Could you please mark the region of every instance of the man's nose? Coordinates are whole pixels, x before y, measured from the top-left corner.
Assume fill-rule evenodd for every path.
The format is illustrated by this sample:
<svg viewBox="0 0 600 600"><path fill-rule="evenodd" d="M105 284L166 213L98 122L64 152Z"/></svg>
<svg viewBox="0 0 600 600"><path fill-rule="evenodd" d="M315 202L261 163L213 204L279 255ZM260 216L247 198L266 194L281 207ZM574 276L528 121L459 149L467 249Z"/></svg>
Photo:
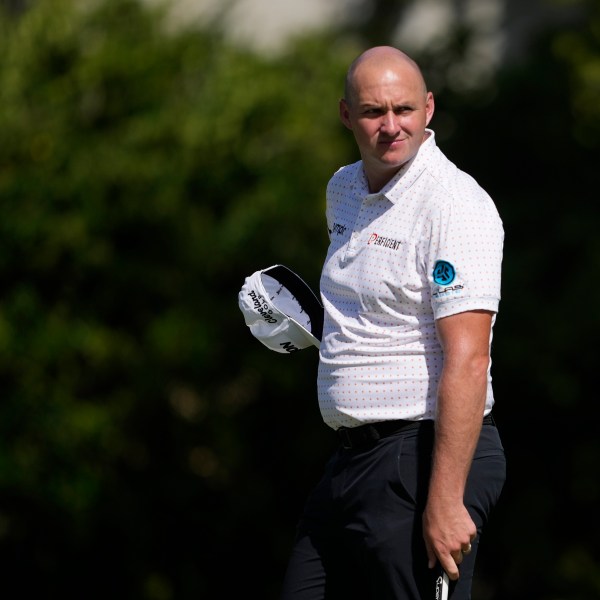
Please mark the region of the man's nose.
<svg viewBox="0 0 600 600"><path fill-rule="evenodd" d="M381 125L380 127L383 132L388 133L397 133L399 126L397 117L393 111L388 111L382 116Z"/></svg>

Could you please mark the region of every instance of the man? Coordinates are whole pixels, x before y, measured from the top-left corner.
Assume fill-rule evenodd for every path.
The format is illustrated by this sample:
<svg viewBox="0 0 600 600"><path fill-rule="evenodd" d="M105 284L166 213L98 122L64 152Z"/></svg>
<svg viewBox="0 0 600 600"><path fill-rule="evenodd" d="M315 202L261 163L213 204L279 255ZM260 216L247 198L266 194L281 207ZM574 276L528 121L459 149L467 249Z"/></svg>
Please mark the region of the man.
<svg viewBox="0 0 600 600"><path fill-rule="evenodd" d="M481 531L501 491L505 477L505 459L500 439L490 414L494 402L489 368L492 329L499 302L503 228L493 202L470 176L456 168L436 146L434 132L427 127L434 113L434 99L414 61L394 47L375 47L361 54L348 69L344 97L339 104L341 121L353 133L362 160L337 171L327 187L327 220L331 240L321 279L321 293L325 311L318 380L320 410L325 422L339 433L341 443L305 506L283 587L283 599L435 599L435 581L442 568L451 580L450 599L470 599L474 563Z"/></svg>

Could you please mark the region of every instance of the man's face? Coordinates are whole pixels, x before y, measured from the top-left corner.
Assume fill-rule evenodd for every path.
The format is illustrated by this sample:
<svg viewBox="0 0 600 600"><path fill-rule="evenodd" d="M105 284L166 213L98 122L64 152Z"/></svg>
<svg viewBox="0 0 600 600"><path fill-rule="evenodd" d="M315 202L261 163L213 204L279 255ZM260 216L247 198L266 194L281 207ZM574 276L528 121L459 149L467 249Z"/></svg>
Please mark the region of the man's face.
<svg viewBox="0 0 600 600"><path fill-rule="evenodd" d="M424 139L425 129L433 115L434 103L432 94L425 91L423 80L415 70L407 66L385 64L376 66L372 62L360 66L355 72L353 80L353 92L349 98L340 102L340 116L344 124L353 131L363 162L364 169L372 192L377 191L386 184L405 163L414 157Z"/></svg>

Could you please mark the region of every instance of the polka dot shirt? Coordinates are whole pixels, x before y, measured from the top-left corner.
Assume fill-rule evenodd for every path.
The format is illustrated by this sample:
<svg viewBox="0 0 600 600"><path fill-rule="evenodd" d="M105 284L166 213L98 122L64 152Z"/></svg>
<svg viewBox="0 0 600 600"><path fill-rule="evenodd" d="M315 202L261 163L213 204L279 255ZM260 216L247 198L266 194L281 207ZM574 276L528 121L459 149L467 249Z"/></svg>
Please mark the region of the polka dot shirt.
<svg viewBox="0 0 600 600"><path fill-rule="evenodd" d="M479 308L497 313L499 303L503 234L502 223L492 200L473 178L456 167L437 147L433 131L428 130L429 136L416 155L379 193L369 194L361 162L344 167L334 174L328 185L326 214L330 243L320 282L325 315L318 379L319 405L324 421L333 428L394 419L418 420L435 418L437 389L443 363L442 350L436 334L435 319ZM494 404L491 375L488 371L487 414Z"/></svg>

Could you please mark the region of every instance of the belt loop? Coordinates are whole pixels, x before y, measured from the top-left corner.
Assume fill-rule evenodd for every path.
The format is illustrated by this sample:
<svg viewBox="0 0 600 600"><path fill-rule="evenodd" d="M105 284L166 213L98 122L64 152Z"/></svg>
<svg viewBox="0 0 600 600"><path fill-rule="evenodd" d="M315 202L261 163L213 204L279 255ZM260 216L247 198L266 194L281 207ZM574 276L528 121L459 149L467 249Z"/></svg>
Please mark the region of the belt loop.
<svg viewBox="0 0 600 600"><path fill-rule="evenodd" d="M352 441L347 428L341 426L337 431L339 437L341 441L341 444L344 449L352 449Z"/></svg>

